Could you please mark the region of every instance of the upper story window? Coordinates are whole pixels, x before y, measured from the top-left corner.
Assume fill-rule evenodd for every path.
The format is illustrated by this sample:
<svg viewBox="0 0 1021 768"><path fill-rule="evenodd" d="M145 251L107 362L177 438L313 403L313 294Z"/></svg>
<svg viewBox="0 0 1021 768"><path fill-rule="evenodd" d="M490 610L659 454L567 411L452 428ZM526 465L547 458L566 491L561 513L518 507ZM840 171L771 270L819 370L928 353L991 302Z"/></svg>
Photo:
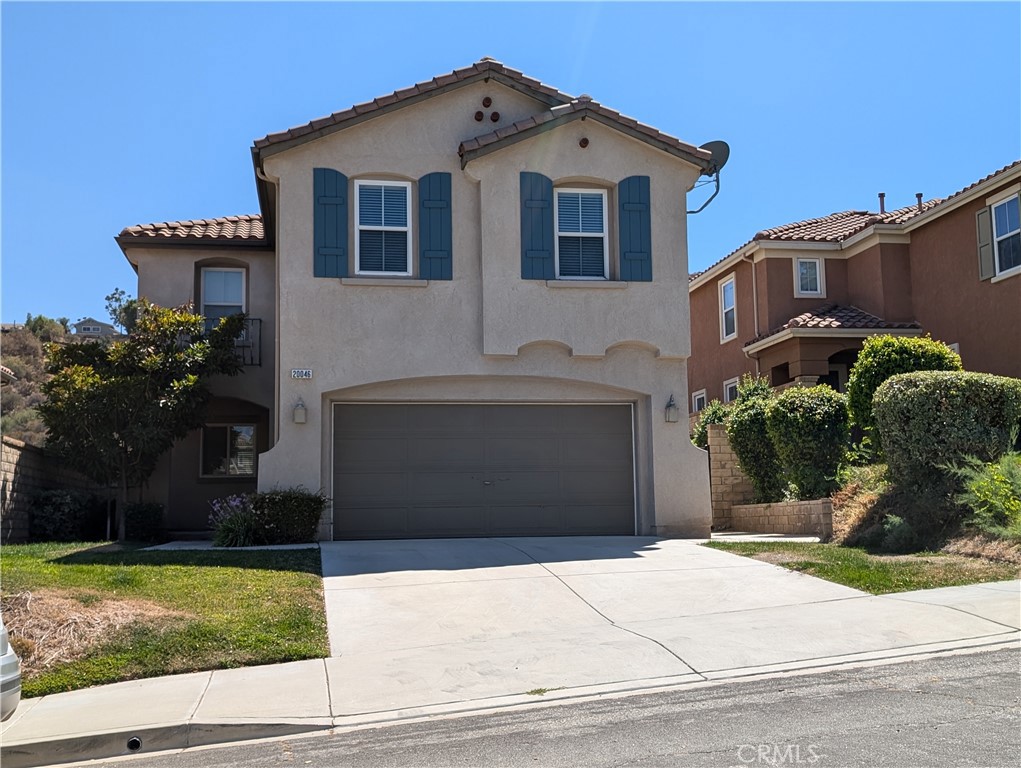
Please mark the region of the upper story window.
<svg viewBox="0 0 1021 768"><path fill-rule="evenodd" d="M355 229L356 274L371 275L411 275L411 263L409 257L409 244L411 228L411 186L409 182L389 181L359 181L355 182Z"/></svg>
<svg viewBox="0 0 1021 768"><path fill-rule="evenodd" d="M245 298L245 270L241 268L202 268L201 273L201 313L206 319L207 328L216 325L220 319L246 311Z"/></svg>
<svg viewBox="0 0 1021 768"><path fill-rule="evenodd" d="M719 282L720 320L721 342L735 338L737 334L736 317L736 283L733 275Z"/></svg>
<svg viewBox="0 0 1021 768"><path fill-rule="evenodd" d="M992 206L994 234L996 275L1021 267L1021 216L1019 216L1019 197L1015 195Z"/></svg>
<svg viewBox="0 0 1021 768"><path fill-rule="evenodd" d="M824 271L823 260L819 258L796 258L795 263L795 295L801 297L823 297L825 292L824 283Z"/></svg>
<svg viewBox="0 0 1021 768"><path fill-rule="evenodd" d="M556 265L556 278L581 279L608 279L608 252L606 230L606 192L601 190L557 189L555 193Z"/></svg>

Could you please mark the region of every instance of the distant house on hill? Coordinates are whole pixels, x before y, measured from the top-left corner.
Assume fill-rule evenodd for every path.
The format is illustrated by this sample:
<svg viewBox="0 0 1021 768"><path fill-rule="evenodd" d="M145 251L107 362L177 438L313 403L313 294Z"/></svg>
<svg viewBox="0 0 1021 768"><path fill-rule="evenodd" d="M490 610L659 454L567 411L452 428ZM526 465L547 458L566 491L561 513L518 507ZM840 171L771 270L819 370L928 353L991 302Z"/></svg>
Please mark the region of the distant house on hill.
<svg viewBox="0 0 1021 768"><path fill-rule="evenodd" d="M72 326L74 336L80 338L98 338L116 336L120 334L113 325L96 320L90 317L86 317L73 324Z"/></svg>

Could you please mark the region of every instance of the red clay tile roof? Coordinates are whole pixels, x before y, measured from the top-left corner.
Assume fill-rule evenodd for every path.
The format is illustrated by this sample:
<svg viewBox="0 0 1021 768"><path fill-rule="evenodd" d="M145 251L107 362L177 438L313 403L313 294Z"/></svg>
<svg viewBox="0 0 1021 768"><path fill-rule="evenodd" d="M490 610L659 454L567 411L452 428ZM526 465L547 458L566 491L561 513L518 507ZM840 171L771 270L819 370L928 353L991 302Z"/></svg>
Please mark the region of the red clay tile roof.
<svg viewBox="0 0 1021 768"><path fill-rule="evenodd" d="M890 322L855 307L835 304L828 304L792 318L781 326L761 334L745 344L746 347L788 329L801 328L824 329L859 329L880 330L903 329L922 329L918 322Z"/></svg>
<svg viewBox="0 0 1021 768"><path fill-rule="evenodd" d="M954 199L976 187L984 183L1021 165L1021 159L1014 162L994 172L979 180L948 196L944 202L947 202Z"/></svg>
<svg viewBox="0 0 1021 768"><path fill-rule="evenodd" d="M486 57L471 65L374 99L333 114L281 132L272 133L254 142L254 146L258 150L283 142L309 135L321 129L339 125L349 120L433 91L490 76L504 77L524 87L552 104L569 102L573 97L490 58Z"/></svg>
<svg viewBox="0 0 1021 768"><path fill-rule="evenodd" d="M208 219L156 223L136 225L123 229L117 239L129 239L142 241L151 240L161 241L194 240L261 242L265 240L262 216L257 214L251 214Z"/></svg>
<svg viewBox="0 0 1021 768"><path fill-rule="evenodd" d="M600 104L587 96L583 96L566 104L555 106L549 110L535 115L513 124L465 141L460 144L458 153L461 157L489 146L500 143L512 137L537 128L552 121L571 116L599 116L626 129L630 129L654 140L661 142L692 156L696 159L709 160L713 157L710 151L694 146Z"/></svg>
<svg viewBox="0 0 1021 768"><path fill-rule="evenodd" d="M0 365L0 376L6 381L12 382L17 380L16 376L12 370L6 366Z"/></svg>

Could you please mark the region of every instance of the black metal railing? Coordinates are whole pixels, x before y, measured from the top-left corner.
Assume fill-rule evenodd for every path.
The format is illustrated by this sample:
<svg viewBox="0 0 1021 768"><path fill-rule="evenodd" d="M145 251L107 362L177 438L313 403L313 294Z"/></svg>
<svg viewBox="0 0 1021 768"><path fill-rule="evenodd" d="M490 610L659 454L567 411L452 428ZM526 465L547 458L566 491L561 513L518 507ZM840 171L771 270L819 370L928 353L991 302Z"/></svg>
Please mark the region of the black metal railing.
<svg viewBox="0 0 1021 768"><path fill-rule="evenodd" d="M235 340L235 353L243 366L261 366L261 319L255 318L246 318L244 322L244 328ZM207 333L219 322L219 318L207 318L206 323Z"/></svg>

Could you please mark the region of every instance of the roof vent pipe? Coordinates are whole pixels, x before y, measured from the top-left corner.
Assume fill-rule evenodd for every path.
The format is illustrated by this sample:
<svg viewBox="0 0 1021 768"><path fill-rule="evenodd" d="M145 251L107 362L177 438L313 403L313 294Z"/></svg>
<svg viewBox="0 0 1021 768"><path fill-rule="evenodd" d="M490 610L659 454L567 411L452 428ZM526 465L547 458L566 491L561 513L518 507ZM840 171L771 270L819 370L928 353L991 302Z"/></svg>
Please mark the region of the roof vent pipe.
<svg viewBox="0 0 1021 768"><path fill-rule="evenodd" d="M880 214L885 214L885 196L886 196L885 192L878 193Z"/></svg>
<svg viewBox="0 0 1021 768"><path fill-rule="evenodd" d="M923 202L922 204L923 193L919 192L920 193L916 193L917 208L919 213L923 213Z"/></svg>

